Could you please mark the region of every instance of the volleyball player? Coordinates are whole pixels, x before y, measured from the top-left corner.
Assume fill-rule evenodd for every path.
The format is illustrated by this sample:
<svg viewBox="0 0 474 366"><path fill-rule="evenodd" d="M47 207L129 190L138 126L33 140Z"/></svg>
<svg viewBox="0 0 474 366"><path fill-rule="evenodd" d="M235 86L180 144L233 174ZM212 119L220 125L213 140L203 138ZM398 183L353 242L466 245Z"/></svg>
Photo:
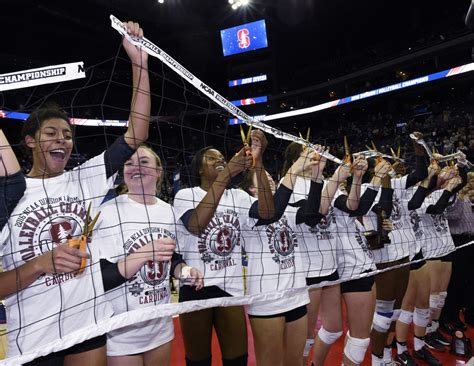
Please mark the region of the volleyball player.
<svg viewBox="0 0 474 366"><path fill-rule="evenodd" d="M241 224L249 217L271 219L274 215L273 199L262 160L267 141L262 131L252 130L251 135L251 147L246 146L241 150L226 164L223 155L217 150L210 147L203 148L196 153L191 164L191 173L197 186L181 190L175 195L174 205L177 215L189 232L178 248L184 259L189 265L197 268L203 273L204 287L198 292L186 285L180 287L179 302L243 295L244 284L243 280L241 242ZM242 306L207 308L206 309L180 315L180 321L185 348L186 364L190 366L199 366L210 365L212 361L211 347L212 331L215 327L220 346L224 365L247 365L247 334L245 314ZM252 166L256 171L258 183L258 203L253 206L253 198L244 191L235 189L226 189L231 178Z"/></svg>
<svg viewBox="0 0 474 366"><path fill-rule="evenodd" d="M336 281L339 277L337 271L337 263L334 236L329 233L328 226L333 223L329 215L329 220L323 217L323 223L317 224L310 228L300 225L298 229L300 249L303 254L303 271L305 275L307 285L317 285L324 282ZM303 351L303 365L306 365L310 351L315 341L315 336L314 332L316 325L320 302L322 298L335 309L340 309L340 296L339 285L326 286L309 289L310 302L307 306L307 337L305 347ZM289 201L291 206L298 207L307 199L311 186L311 173L303 171L296 175L295 185ZM291 166L295 163L302 152L303 147L296 143L292 143L287 146L284 155L284 163L281 175L285 176ZM325 333L337 335L341 331L342 323L340 312L331 311L326 318L326 327L330 330ZM326 192L321 198L320 212L327 213L332 197L328 197ZM342 165L337 171L336 180L341 178L349 169Z"/></svg>
<svg viewBox="0 0 474 366"><path fill-rule="evenodd" d="M93 241L100 247L101 257L113 263L123 260L127 279L131 279L125 284L106 293L116 314L134 310L138 311L150 307L168 303L170 299L169 276L195 283L197 289L202 288L202 274L196 269L185 265L178 255L174 254L171 262L157 261L129 261L129 254L146 250L151 242L162 241L172 250L177 241L182 240L182 231L176 223L176 218L171 206L157 197L160 190L163 174L161 161L157 154L149 147L142 145L124 165L124 180L123 193L100 207L101 215L98 226L98 232ZM170 365L171 341L174 336L172 317L164 317L136 323L110 332L107 336L107 345L108 365L127 365L132 366Z"/></svg>
<svg viewBox="0 0 474 366"><path fill-rule="evenodd" d="M13 193L7 184L14 176L8 175L6 189L16 198L12 200L2 197L0 212L8 212L9 218L1 233L3 267L7 272L2 274L1 296L6 296L8 324L8 358L34 350L36 355L43 349L50 347L59 339L73 334L80 339L83 335L81 330L111 315L111 310L104 300L102 278L100 274L98 248L89 244L87 255L68 247L67 239L81 235L89 202L96 208L103 196L112 185L115 173L148 136L150 108L149 81L147 67L147 55L124 39L123 45L132 63L133 79L133 92L129 125L125 134L117 139L105 152L93 158L71 171L64 172L74 145L73 129L66 114L56 107L46 107L36 111L25 121L22 131L22 141L32 158L32 168L26 177L20 173L16 176L18 191ZM30 363L35 365L76 364L105 365L105 336L99 336L62 351L38 359ZM126 26L129 34L134 37L143 37L143 32L138 23L128 22ZM83 257L89 257L88 265L82 274L76 275ZM2 159L8 159L4 167L15 166L14 157L2 153ZM15 172L17 167L4 173ZM61 346L56 346L53 350L60 350Z"/></svg>
<svg viewBox="0 0 474 366"><path fill-rule="evenodd" d="M453 202L454 195L465 185L467 175L464 169L459 169L455 166L447 166L440 171L438 175L424 180L419 186L413 198L415 208L420 207L421 217L424 230L426 234L423 244L426 255L430 277L430 296L429 300L430 312L430 323L427 327L427 333L425 337L425 342L428 347L435 350L443 351L445 346L449 345L449 341L439 332L439 318L447 294L447 290L451 273L451 253L455 248L449 229L445 211L447 206Z"/></svg>
<svg viewBox="0 0 474 366"><path fill-rule="evenodd" d="M301 365L301 354L305 345L307 321L306 316L306 304L310 302L306 287L302 261L303 254L297 229L298 226L317 221L323 216L318 214L322 184L322 173L326 160L316 154L323 149L319 147L315 152L303 151L301 155L289 170L279 187L275 197L275 217L270 220L260 220L250 219L248 230L243 232L248 260L247 291L249 295L279 291L291 288L298 288L303 291L292 293L279 299L248 304L247 309L252 328L257 365ZM304 170L311 171L312 185L307 202L299 208L287 206L297 175ZM257 192L258 187L253 170L247 174L253 182L249 185L245 179L243 188L251 194ZM280 204L277 196L282 194L284 198Z"/></svg>
<svg viewBox="0 0 474 366"><path fill-rule="evenodd" d="M393 223L393 229L388 235L390 242L384 244L382 248L373 251L377 269L381 270L409 262L409 241L406 236L411 226L406 195L406 190L425 178L427 174L427 163L424 149L414 141L413 143L416 161L415 169L410 174L397 178L386 177L378 198L376 206L364 217L364 225L367 230L377 230L377 224L383 210ZM372 365L384 365L383 356L388 334L392 324L398 317L408 282L409 266L401 266L375 275L376 293L376 307L373 322L373 328L371 333ZM419 132L415 132L416 138L423 138Z"/></svg>
<svg viewBox="0 0 474 366"><path fill-rule="evenodd" d="M372 252L364 236L365 228L357 218L364 216L371 207L384 178L388 173L390 166L389 161L382 160L374 167L374 175L369 186L364 185L365 191L362 192L362 180L368 166L363 158L364 165L357 169L359 157L354 160L352 179L349 192L344 189L344 185L339 186L333 204L337 233L338 271L342 280L346 280L340 286L342 295L346 306L349 329L346 336L343 359L343 365L360 365L364 359L369 343L370 332L374 306L372 292L374 278L368 274L375 268ZM383 224L385 229L390 229L390 223L385 220Z"/></svg>
<svg viewBox="0 0 474 366"><path fill-rule="evenodd" d="M464 303L467 298L466 294L472 294L467 285L470 281L470 259L474 257L472 245L457 250L453 254L452 274L448 288L448 293L440 320L440 329L451 334L458 330L465 331L466 327L465 323L460 320L460 310L464 307ZM469 186L466 185L462 190L458 192L455 203L447 208L447 218L454 243L457 248L471 241L474 237L474 214L472 210L472 205L468 195Z"/></svg>
<svg viewBox="0 0 474 366"><path fill-rule="evenodd" d="M434 356L430 352L425 345L424 338L430 314L429 302L430 288L430 277L425 258L426 253L423 249L422 244L426 235L419 214L414 210L415 204L412 200L417 187L416 186L408 188L404 197L409 200L407 207L410 213L411 230L407 227L405 236L412 239L409 247L411 264L408 285L402 302L401 311L396 322L396 337L397 353L395 361L409 365L416 365L416 362L408 351L407 343L409 328L413 321L414 330L413 353L417 358L422 359L430 365L441 365L440 361ZM428 168L428 181L438 173L439 167L437 163L433 161ZM390 339L385 349L389 351L391 356L391 344ZM399 173L404 171L401 164L397 165Z"/></svg>

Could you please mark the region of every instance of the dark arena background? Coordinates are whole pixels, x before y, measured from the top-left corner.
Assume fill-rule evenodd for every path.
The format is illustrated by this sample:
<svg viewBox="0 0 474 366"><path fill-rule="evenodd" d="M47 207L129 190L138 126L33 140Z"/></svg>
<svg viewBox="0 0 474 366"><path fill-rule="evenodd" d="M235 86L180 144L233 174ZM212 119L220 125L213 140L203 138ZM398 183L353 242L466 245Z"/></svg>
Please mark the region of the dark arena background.
<svg viewBox="0 0 474 366"><path fill-rule="evenodd" d="M467 170L463 188L449 199L469 201L468 215L447 218L454 240L462 235L464 247L452 249L451 267L438 292L431 276L430 320L424 346L439 362L410 356L410 363L403 363L403 351L413 356L416 335L410 320L405 342L393 336L392 363L386 359L376 365L474 365L470 341L474 336L474 276L472 272L474 225L474 157L474 18L471 0L432 1L328 0L49 0L0 0L0 21L3 35L0 50L0 127L14 150L24 174L31 173L32 163L21 145L21 129L29 115L53 102L68 114L74 129L74 146L65 170L76 168L108 147L127 130L133 79L129 60L122 44L122 36L111 26L110 14L121 20L138 22L148 40L172 57L164 62L150 54L148 64L150 79L151 113L147 143L161 159L163 176L159 198L170 205L179 191L194 187L192 159L201 148L213 145L228 161L243 147L242 135L254 121L262 124L268 141L262 164L277 184L284 178L285 149L292 142L326 145L333 157L343 160L360 151L376 151L392 163L403 158L407 174L417 169L412 132L421 132L428 151L439 161L440 168L457 166L456 171ZM7 337L17 337L24 325L12 330L3 304L0 309L0 365L21 364L73 345L141 321L173 316L174 333L168 364L174 365L206 365L189 362L180 316L198 308L188 308L178 301L179 280L170 279L170 305L150 300L147 316L133 308L117 322L99 327L74 341L67 337L34 349L23 349L7 358ZM255 318L248 318L247 307L265 299L265 289L255 293L248 292L248 256L242 252L242 294L231 298L235 303L202 298L195 304L208 308L244 305L247 326L248 362L230 364L221 353L223 345L215 331L212 336L212 361L208 365L267 365L262 344L273 342L272 336L254 341ZM324 291L332 283L312 284L311 289L323 287L320 309L314 315L313 330L316 342L304 359L280 360L282 365L353 365L374 365L374 327L361 364L345 357L345 335L338 336L322 362L312 356L323 336L316 338L328 312ZM78 70L84 77L51 82L45 73L34 86L25 84L18 72L83 61ZM304 285L273 289L268 301L276 301L309 290ZM397 301L387 312L377 310L380 291L376 291L376 278L370 314L390 314L404 308ZM344 334L350 328L348 300L338 292ZM428 341L433 321L439 323L434 332L442 335L447 344ZM241 187L246 174L238 172L228 183L229 188ZM330 178L339 165L336 160L327 162L324 178ZM295 347L289 340L296 332L286 322L285 347ZM425 254L427 272L442 270L431 263L440 261ZM336 285L368 275L359 269L351 278L335 280ZM371 269L380 277L392 270L376 265ZM390 262L395 269L421 258L410 256L407 262ZM440 316L435 300L448 294ZM454 232L450 224L463 221L463 232ZM180 64L192 77L178 75ZM124 174L122 168L115 183L122 183ZM7 247L9 240L4 232L1 245ZM368 159L370 172L378 159ZM112 189L106 196L109 200L118 193ZM268 274L262 270L260 287ZM4 297L16 300L17 292ZM202 83L192 86L193 77ZM152 365L145 362L125 365ZM393 317L392 334L397 323ZM231 108L222 106L229 100ZM263 248L257 251L264 258Z"/></svg>

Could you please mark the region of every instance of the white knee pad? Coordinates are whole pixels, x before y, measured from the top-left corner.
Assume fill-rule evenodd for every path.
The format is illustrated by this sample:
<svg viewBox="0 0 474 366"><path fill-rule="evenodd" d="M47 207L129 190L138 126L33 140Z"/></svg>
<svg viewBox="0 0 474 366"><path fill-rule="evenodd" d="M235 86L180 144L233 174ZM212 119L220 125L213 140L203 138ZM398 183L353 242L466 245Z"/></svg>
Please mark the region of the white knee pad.
<svg viewBox="0 0 474 366"><path fill-rule="evenodd" d="M414 317L414 313L409 311L402 310L398 320L403 323L409 325L412 323Z"/></svg>
<svg viewBox="0 0 474 366"><path fill-rule="evenodd" d="M303 357L308 357L311 349L313 347L314 343L314 339L307 339L305 345L304 351L303 353Z"/></svg>
<svg viewBox="0 0 474 366"><path fill-rule="evenodd" d="M444 307L446 298L447 296L447 292L445 291L441 292L440 292L438 296L438 309L442 309Z"/></svg>
<svg viewBox="0 0 474 366"><path fill-rule="evenodd" d="M330 345L332 344L341 336L343 332L342 331L336 332L329 332L322 327L324 326L321 326L320 330L319 328L318 336L325 344Z"/></svg>
<svg viewBox="0 0 474 366"><path fill-rule="evenodd" d="M431 294L429 300L429 304L431 309L438 309L439 299L439 295L437 294Z"/></svg>
<svg viewBox="0 0 474 366"><path fill-rule="evenodd" d="M377 313L393 313L394 306L395 302L395 300L381 300L377 299L376 301L376 305L375 310Z"/></svg>
<svg viewBox="0 0 474 366"><path fill-rule="evenodd" d="M351 337L348 330L346 337L347 337L346 342L344 349L344 353L347 358L354 363L359 365L363 362L366 352L370 342L370 338L361 339L359 338L355 338Z"/></svg>
<svg viewBox="0 0 474 366"><path fill-rule="evenodd" d="M375 330L381 333L387 333L390 328L390 327L392 320L392 313L389 313L389 315L383 315L375 312L372 325Z"/></svg>
<svg viewBox="0 0 474 366"><path fill-rule="evenodd" d="M427 327L428 323L429 323L430 313L430 309L423 309L415 308L414 313L413 319L413 323L417 326L422 327Z"/></svg>
<svg viewBox="0 0 474 366"><path fill-rule="evenodd" d="M393 321L391 322L396 322L399 318L402 311L401 309L397 309L393 311L393 315L391 319Z"/></svg>

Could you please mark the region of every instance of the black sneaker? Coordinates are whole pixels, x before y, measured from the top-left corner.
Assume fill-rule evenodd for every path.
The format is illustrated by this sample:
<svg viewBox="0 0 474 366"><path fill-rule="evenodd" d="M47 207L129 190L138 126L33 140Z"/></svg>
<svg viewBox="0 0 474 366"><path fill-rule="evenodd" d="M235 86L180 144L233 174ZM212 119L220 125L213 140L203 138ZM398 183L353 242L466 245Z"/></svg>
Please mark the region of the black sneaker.
<svg viewBox="0 0 474 366"><path fill-rule="evenodd" d="M418 359L422 360L431 366L443 366L442 362L432 355L430 351L428 350L426 346L424 346L424 347L417 351L413 351L413 356Z"/></svg>
<svg viewBox="0 0 474 366"><path fill-rule="evenodd" d="M408 352L409 351L405 351L401 354L397 354L394 360L395 361L399 363L400 365L417 366L419 366L418 365L413 358Z"/></svg>
<svg viewBox="0 0 474 366"><path fill-rule="evenodd" d="M442 344L433 336L435 332L431 333L428 333L425 337L425 342L426 346L432 350L439 352L445 352L446 350L445 346Z"/></svg>
<svg viewBox="0 0 474 366"><path fill-rule="evenodd" d="M438 330L436 330L436 331L432 333L434 338L440 343L445 346L451 345L450 344L451 342Z"/></svg>

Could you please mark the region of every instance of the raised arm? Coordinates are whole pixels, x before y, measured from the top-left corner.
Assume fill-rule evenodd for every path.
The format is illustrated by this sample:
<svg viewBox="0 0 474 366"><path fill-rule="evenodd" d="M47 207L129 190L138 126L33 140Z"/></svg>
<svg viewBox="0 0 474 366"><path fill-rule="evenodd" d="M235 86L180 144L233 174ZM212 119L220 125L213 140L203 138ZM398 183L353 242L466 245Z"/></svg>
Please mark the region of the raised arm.
<svg viewBox="0 0 474 366"><path fill-rule="evenodd" d="M462 177L456 176L450 179L449 179L444 189L442 194L436 203L433 205L428 206L426 212L429 214L442 214L446 208L450 205L450 198L454 196L456 191L457 187L462 186Z"/></svg>
<svg viewBox="0 0 474 366"><path fill-rule="evenodd" d="M128 128L125 134L125 140L132 149L136 150L140 144L147 140L149 126L151 105L150 96L150 86L148 68L148 54L136 46L131 43L124 36L123 45L129 57L132 64L133 82L133 89L130 112ZM143 37L143 32L138 23L128 22L126 24L128 33L132 38Z"/></svg>
<svg viewBox="0 0 474 366"><path fill-rule="evenodd" d="M341 164L336 170L332 176L328 181L321 194L320 213L326 215L328 212L335 194L340 184L344 182L348 179L351 174L351 170L350 165L346 164Z"/></svg>
<svg viewBox="0 0 474 366"><path fill-rule="evenodd" d="M323 147L318 145L315 152L319 153L316 157L317 164L312 165L311 172L311 181L310 190L304 204L297 212L296 219L296 223L299 224L303 222L309 226L313 227L320 222L323 216L320 212L321 200L321 195L324 184L323 176L323 172L326 165L327 159L319 154L326 149Z"/></svg>
<svg viewBox="0 0 474 366"><path fill-rule="evenodd" d="M438 163L434 159L430 164L428 168L428 175L419 185L417 189L408 203L408 209L413 210L417 209L421 207L425 198L430 191L432 186L431 182L436 179L436 177L440 170Z"/></svg>
<svg viewBox="0 0 474 366"><path fill-rule="evenodd" d="M263 165L263 154L267 146L268 142L263 132L259 130L253 130L251 133L251 150L252 156L255 162L255 168L254 166L257 181L258 197L258 218L265 219L270 219L274 217L275 211L274 200L266 172Z"/></svg>
<svg viewBox="0 0 474 366"><path fill-rule="evenodd" d="M219 204L221 198L231 178L237 175L243 171L251 167L252 163L252 156L246 154L250 147L244 147L230 160L225 169L222 170L216 178L208 190L207 193L197 206L193 209L186 212L181 218L187 230L196 235L200 235L202 231L206 228L213 216Z"/></svg>
<svg viewBox="0 0 474 366"><path fill-rule="evenodd" d="M348 210L353 211L357 210L359 206L361 187L363 175L364 175L368 167L367 160L362 156L358 156L354 161L352 168L352 175L353 177L351 187L348 198L346 204Z"/></svg>
<svg viewBox="0 0 474 366"><path fill-rule="evenodd" d="M0 177L8 176L20 172L21 168L15 155L2 129L0 129Z"/></svg>
<svg viewBox="0 0 474 366"><path fill-rule="evenodd" d="M25 178L21 170L21 168L15 155L6 137L0 128L0 230L2 230L11 214L24 193L26 186Z"/></svg>
<svg viewBox="0 0 474 366"><path fill-rule="evenodd" d="M407 176L405 189L413 186L427 177L428 173L428 160L426 152L424 148L414 140L412 141L414 149L416 163L415 164L415 169ZM412 133L419 139L423 139L423 134L419 132Z"/></svg>

